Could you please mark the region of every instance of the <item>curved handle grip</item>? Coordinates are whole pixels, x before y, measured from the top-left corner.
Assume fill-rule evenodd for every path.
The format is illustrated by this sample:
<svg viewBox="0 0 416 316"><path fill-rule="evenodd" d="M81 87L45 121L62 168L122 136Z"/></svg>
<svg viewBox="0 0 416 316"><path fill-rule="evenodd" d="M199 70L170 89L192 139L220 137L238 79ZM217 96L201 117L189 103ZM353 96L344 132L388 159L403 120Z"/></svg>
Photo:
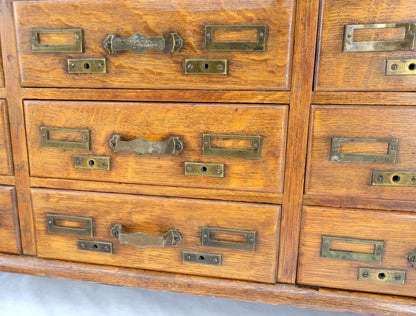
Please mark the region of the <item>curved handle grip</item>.
<svg viewBox="0 0 416 316"><path fill-rule="evenodd" d="M182 236L177 230L173 229L169 230L161 236L153 236L143 233L139 232L135 233L126 233L123 228L122 224L116 224L111 230L111 234L118 239L121 244L131 244L136 246L140 248L155 247L164 247L176 245L182 240Z"/></svg>
<svg viewBox="0 0 416 316"><path fill-rule="evenodd" d="M136 53L141 53L147 50L155 49L158 50L165 51L169 53L174 53L179 52L183 45L183 41L179 34L175 33L168 33L162 36L149 37L141 34L135 34L128 37L123 38L113 34L108 35L104 42L104 47L110 55L114 55L120 52L125 50L130 51Z"/></svg>
<svg viewBox="0 0 416 316"><path fill-rule="evenodd" d="M130 141L120 141L121 135L113 135L109 143L111 148L116 152L133 152L137 154L142 155L154 153L163 154L178 155L183 149L183 144L179 137L171 137L165 141L159 142L154 142L148 141L142 138L138 138L134 140Z"/></svg>

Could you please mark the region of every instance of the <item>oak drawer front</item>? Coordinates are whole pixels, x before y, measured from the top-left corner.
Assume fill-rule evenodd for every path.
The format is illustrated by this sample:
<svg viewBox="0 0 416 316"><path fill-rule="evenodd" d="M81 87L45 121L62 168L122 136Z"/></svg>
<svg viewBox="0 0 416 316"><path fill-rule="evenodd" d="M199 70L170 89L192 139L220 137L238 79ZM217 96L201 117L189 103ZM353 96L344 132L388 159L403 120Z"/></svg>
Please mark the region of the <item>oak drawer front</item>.
<svg viewBox="0 0 416 316"><path fill-rule="evenodd" d="M138 196L32 189L32 193L38 254L41 257L154 270L240 279L265 282L275 282L275 273L278 229L279 225L280 207L274 206L234 203L220 203L198 200L172 199ZM174 229L174 243L171 238L164 244L161 236ZM113 233L116 226L120 228L119 235Z"/></svg>
<svg viewBox="0 0 416 316"><path fill-rule="evenodd" d="M320 30L320 41L318 50L317 75L315 89L321 91L414 91L416 86L416 53L414 43L416 32L416 2L409 0L401 0L393 1L383 0L375 2L370 0L355 0L346 2L341 0L324 0L323 5Z"/></svg>
<svg viewBox="0 0 416 316"><path fill-rule="evenodd" d="M298 283L300 284L347 289L410 296L416 296L416 257L415 236L412 232L416 221L416 216L405 213L393 213L389 212L309 207L304 207L302 223L298 272Z"/></svg>
<svg viewBox="0 0 416 316"><path fill-rule="evenodd" d="M7 108L6 101L1 99L0 100L0 175L13 175L13 171L11 153L10 139L9 126Z"/></svg>
<svg viewBox="0 0 416 316"><path fill-rule="evenodd" d="M3 69L1 53L1 38L0 41L0 87L4 87L4 78Z"/></svg>
<svg viewBox="0 0 416 316"><path fill-rule="evenodd" d="M14 187L0 186L0 252L11 253L15 254L19 253L20 245L20 237L18 227L17 211L16 202L15 191Z"/></svg>
<svg viewBox="0 0 416 316"><path fill-rule="evenodd" d="M129 183L224 189L236 189L278 193L282 192L282 175L284 156L287 106L247 106L221 105L136 103L33 101L25 101L26 122L31 176L40 177L78 179ZM166 144L166 149L161 148Z"/></svg>
<svg viewBox="0 0 416 316"><path fill-rule="evenodd" d="M350 106L346 107L318 106L313 105L307 167L306 186L306 194L347 196L395 200L416 200L416 183L413 179L416 169L415 148L416 130L413 123L416 118L416 107L380 107Z"/></svg>
<svg viewBox="0 0 416 316"><path fill-rule="evenodd" d="M293 0L263 1L257 0L248 2L234 1L151 1L123 1L123 5L109 0L88 0L75 2L59 1L37 1L15 2L14 7L22 86L29 87L63 87L192 89L285 90L289 89L292 27ZM105 59L98 70L93 64L84 67L85 63L71 65L73 59L88 59L92 58ZM144 35L128 40L123 39L135 34ZM149 48L155 49L140 51Z"/></svg>

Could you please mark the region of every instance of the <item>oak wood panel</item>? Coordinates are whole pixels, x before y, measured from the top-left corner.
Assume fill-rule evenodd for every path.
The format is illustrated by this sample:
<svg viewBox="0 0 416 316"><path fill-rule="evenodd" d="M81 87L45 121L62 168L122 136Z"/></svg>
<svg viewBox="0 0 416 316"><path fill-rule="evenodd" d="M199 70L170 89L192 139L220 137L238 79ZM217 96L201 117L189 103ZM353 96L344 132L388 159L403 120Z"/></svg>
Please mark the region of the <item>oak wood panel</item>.
<svg viewBox="0 0 416 316"><path fill-rule="evenodd" d="M298 283L305 284L355 290L402 295L415 296L416 282L416 271L408 261L408 256L415 248L415 237L412 233L416 218L414 214L371 211L305 207L303 212L298 273ZM369 262L352 261L321 257L321 242L322 236L329 236L384 241L384 247L381 262L367 263ZM358 267L382 269L405 270L407 275L404 284L388 282L364 281L357 279Z"/></svg>
<svg viewBox="0 0 416 316"><path fill-rule="evenodd" d="M249 282L228 280L168 273L87 264L83 263L72 262L69 270L67 262L48 259L41 259L33 257L22 257L10 255L0 254L0 269L4 271L28 274L111 284L121 286L131 286L156 290L180 292L189 294L211 296L273 304L279 304L303 307L324 309L334 311L347 311L365 315L376 315L395 316L414 315L416 304L414 298L386 295L382 295L322 288L317 289L285 284L265 284Z"/></svg>
<svg viewBox="0 0 416 316"><path fill-rule="evenodd" d="M255 192L248 192L225 190L210 189L190 188L184 188L167 186L145 185L139 185L90 181L85 181L61 179L51 179L30 177L30 187L45 188L66 189L71 190L86 191L107 192L133 194L150 195L155 195L169 197L182 197L197 198L230 201L253 202L280 204L282 203L282 194ZM0 183L5 183L3 179L0 176Z"/></svg>
<svg viewBox="0 0 416 316"><path fill-rule="evenodd" d="M191 89L288 90L289 86L292 37L291 27L292 23L293 0L244 2L215 0L210 2L180 1L111 1L107 0L63 1L36 1L14 2L22 87L65 87L124 88ZM205 51L204 25L268 25L268 30L266 51L238 52L217 52ZM128 51L115 56L108 56L103 46L104 40L110 33L125 37L138 33L148 36L158 36L172 31L178 33L184 40L184 46L179 53L173 54L157 51L147 51L138 55ZM84 32L85 53L61 54L44 54L32 53L30 32L30 28L82 28ZM227 59L229 63L229 75L184 75L184 60L196 58L211 59ZM84 74L68 74L66 58L85 58L87 57L107 58L108 73L96 75Z"/></svg>
<svg viewBox="0 0 416 316"><path fill-rule="evenodd" d="M300 221L304 180L305 160L307 149L307 139L311 96L312 92L315 48L319 1L297 1L295 40L291 97L288 130L285 175L285 193L283 199L283 205L280 241L281 245L279 253L278 282L295 283Z"/></svg>
<svg viewBox="0 0 416 316"><path fill-rule="evenodd" d="M13 164L11 154L10 133L9 128L8 113L6 104L6 100L0 100L0 157L0 175L13 175Z"/></svg>
<svg viewBox="0 0 416 316"><path fill-rule="evenodd" d="M15 194L15 188L13 187L0 186L0 252L12 253L15 254L21 253L20 239L19 226L17 215L16 199Z"/></svg>
<svg viewBox="0 0 416 316"><path fill-rule="evenodd" d="M413 141L416 137L416 131L413 127L416 116L416 109L412 107L373 107L356 106L326 107L314 106L311 120L310 145L308 154L307 173L305 193L309 195L315 194L320 195L332 195L378 199L395 200L415 200L414 187L382 186L371 186L371 176L373 170L407 170L411 171L416 170L414 145ZM396 163L343 162L330 161L331 137L387 138L394 138L398 139ZM364 149L364 151L371 155L371 148Z"/></svg>
<svg viewBox="0 0 416 316"><path fill-rule="evenodd" d="M368 105L389 105L393 106L416 105L416 100L414 97L414 93L410 92L397 92L393 93L389 92L368 92L364 93L360 92L314 92L312 96L312 103L322 105L355 105L359 104Z"/></svg>
<svg viewBox="0 0 416 316"><path fill-rule="evenodd" d="M50 190L32 189L32 196L35 216L38 256L48 258L148 269L173 272L251 280L271 283L275 282L276 256L278 244L278 234L280 211L280 206L273 206L197 200L173 199L150 197ZM257 231L255 252L201 246L201 228L205 226L252 231ZM164 248L152 247L142 249L130 244L121 245L109 232L115 224L121 224L131 233L140 232L154 236L161 236L170 229L177 229L183 238L178 245ZM81 237L72 235L48 233L48 224L46 218L47 213L75 216L90 217L94 219L94 237ZM182 251L194 251L208 253L220 254L224 257L221 266L183 262ZM113 242L113 254L78 250L76 241L80 239Z"/></svg>
<svg viewBox="0 0 416 316"><path fill-rule="evenodd" d="M416 18L416 3L411 0L398 0L393 2L388 0L379 0L375 1L367 0L353 0L346 2L342 0L323 0L323 10L320 28L320 40L316 67L315 90L321 91L415 91L416 76L412 75L406 76L385 76L386 59L414 58L414 51L366 52L343 52L344 34L344 25L359 24L386 23L415 22ZM367 41L378 41L370 36ZM378 33L383 32L379 29Z"/></svg>
<svg viewBox="0 0 416 316"><path fill-rule="evenodd" d="M30 194L27 152L26 143L26 135L24 125L24 119L22 103L20 95L18 67L16 38L14 34L14 28L12 4L10 0L1 0L0 21L0 29L2 40L4 74L6 79L7 106L9 111L10 135L12 150L15 181L18 212L19 218L22 249L23 254L30 255L35 255L36 251L34 237L34 232Z"/></svg>
<svg viewBox="0 0 416 316"><path fill-rule="evenodd" d="M4 87L4 75L3 71L2 56L1 41L1 37L0 39L0 87Z"/></svg>
<svg viewBox="0 0 416 316"><path fill-rule="evenodd" d="M269 107L255 106L180 104L85 102L57 102L25 101L25 107L29 152L30 174L36 177L61 178L148 184L203 188L228 189L274 193L282 193L282 179L287 111L285 106L273 106ZM253 159L207 156L202 156L202 137L203 133L235 135L258 135L262 137L260 159ZM121 139L128 141L141 138L151 141L161 141L178 135L184 144L184 149L178 156L153 154L147 155L139 155L132 153L114 153L108 144L113 134L121 135ZM40 126L67 128L78 128L91 130L90 151L66 150L41 147ZM185 176L184 162L224 163L225 176L221 178L198 176ZM105 171L78 169L74 168L73 154L86 155L106 156L111 158L111 171Z"/></svg>

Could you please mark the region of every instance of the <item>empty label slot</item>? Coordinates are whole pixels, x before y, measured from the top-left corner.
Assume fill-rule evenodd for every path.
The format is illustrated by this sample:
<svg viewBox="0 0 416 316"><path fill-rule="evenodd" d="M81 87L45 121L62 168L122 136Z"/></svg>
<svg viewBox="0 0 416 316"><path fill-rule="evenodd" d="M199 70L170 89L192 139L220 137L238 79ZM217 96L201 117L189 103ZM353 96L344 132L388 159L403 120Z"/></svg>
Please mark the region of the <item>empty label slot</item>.
<svg viewBox="0 0 416 316"><path fill-rule="evenodd" d="M55 214L47 214L46 216L48 231L48 233L55 233L72 235L85 236L93 236L93 219L88 217L82 217L65 215Z"/></svg>
<svg viewBox="0 0 416 316"><path fill-rule="evenodd" d="M367 142L361 142L357 143L351 142L345 142L340 144L340 152L343 153L365 154L369 154L384 155L388 154L389 144L386 142L373 143Z"/></svg>
<svg viewBox="0 0 416 316"><path fill-rule="evenodd" d="M333 251L338 251L351 252L367 254L374 254L375 250L375 245L373 244L361 243L347 242L334 240L329 242L329 249Z"/></svg>
<svg viewBox="0 0 416 316"><path fill-rule="evenodd" d="M216 138L212 138L211 141L211 147L214 148L226 148L230 149L247 150L253 149L253 141L248 139L234 139Z"/></svg>
<svg viewBox="0 0 416 316"><path fill-rule="evenodd" d="M386 28L380 28L358 29L354 30L354 41L360 42L369 41L382 41L403 40L405 37L406 31L405 27L399 27L397 28L390 27Z"/></svg>
<svg viewBox="0 0 416 316"><path fill-rule="evenodd" d="M75 34L71 33L39 33L39 44L44 45L75 45L78 41Z"/></svg>
<svg viewBox="0 0 416 316"><path fill-rule="evenodd" d="M216 29L213 33L213 39L218 42L254 42L258 40L258 31L255 29Z"/></svg>

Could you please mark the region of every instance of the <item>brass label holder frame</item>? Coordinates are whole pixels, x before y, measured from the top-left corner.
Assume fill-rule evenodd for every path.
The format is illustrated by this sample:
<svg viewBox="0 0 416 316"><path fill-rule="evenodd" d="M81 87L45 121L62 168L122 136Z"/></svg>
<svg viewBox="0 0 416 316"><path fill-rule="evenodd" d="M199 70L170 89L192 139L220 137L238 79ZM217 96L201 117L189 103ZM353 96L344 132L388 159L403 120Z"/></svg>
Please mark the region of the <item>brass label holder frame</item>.
<svg viewBox="0 0 416 316"><path fill-rule="evenodd" d="M371 185L374 186L390 186L411 187L416 186L416 171L400 171L388 170L390 171L382 170L372 170Z"/></svg>
<svg viewBox="0 0 416 316"><path fill-rule="evenodd" d="M357 279L361 281L382 282L401 284L405 284L406 278L406 270L379 269L373 268L367 268L359 267L358 270L358 275Z"/></svg>
<svg viewBox="0 0 416 316"><path fill-rule="evenodd" d="M404 58L400 59L387 59L386 64L385 76L408 75L416 75L416 59L414 58Z"/></svg>
<svg viewBox="0 0 416 316"><path fill-rule="evenodd" d="M47 214L46 216L48 233L53 233L73 235L82 236L88 236L93 237L94 229L93 218L56 214ZM75 227L59 225L59 221L66 222L78 223L82 227Z"/></svg>
<svg viewBox="0 0 416 316"><path fill-rule="evenodd" d="M267 25L205 25L205 51L245 51L247 52L252 51L265 51L266 47L267 33ZM215 32L219 30L231 31L248 30L253 30L257 31L257 41L215 41Z"/></svg>
<svg viewBox="0 0 416 316"><path fill-rule="evenodd" d="M103 74L107 73L107 64L105 58L87 58L85 59L67 59L68 74Z"/></svg>
<svg viewBox="0 0 416 316"><path fill-rule="evenodd" d="M41 139L41 146L44 147L54 148L61 149L86 150L90 150L90 130L78 129L59 128L49 127L40 127ZM82 140L81 142L76 142L60 140L54 140L50 139L50 132L57 132L65 134L65 133L70 134L79 134Z"/></svg>
<svg viewBox="0 0 416 316"><path fill-rule="evenodd" d="M188 251L184 251L183 254L183 262L186 263L202 264L209 265L218 266L222 266L222 262L223 258L221 254L213 254L200 252Z"/></svg>
<svg viewBox="0 0 416 316"><path fill-rule="evenodd" d="M53 29L35 28L31 30L31 36L32 52L35 53L83 53L83 29L79 28L63 29ZM74 44L40 44L40 34L74 34Z"/></svg>
<svg viewBox="0 0 416 316"><path fill-rule="evenodd" d="M212 163L187 162L185 162L185 175L188 176L200 176L213 177L222 178L226 175L225 174L224 168L225 170L224 164Z"/></svg>
<svg viewBox="0 0 416 316"><path fill-rule="evenodd" d="M254 252L256 248L256 239L257 231L247 231L243 230L229 229L213 227L202 227L201 234L201 240L202 246L209 247L213 247L229 249L241 251L245 251ZM243 242L221 240L216 238L216 234L234 236L242 236Z"/></svg>
<svg viewBox="0 0 416 316"><path fill-rule="evenodd" d="M185 59L184 68L185 66L185 75L228 75L228 60L224 59Z"/></svg>
<svg viewBox="0 0 416 316"><path fill-rule="evenodd" d="M77 169L86 169L95 170L110 171L111 169L110 162L110 158L109 157L101 156L92 156L75 155L73 158L74 167Z"/></svg>
<svg viewBox="0 0 416 316"><path fill-rule="evenodd" d="M202 154L205 156L212 156L225 157L238 158L255 159L259 159L261 154L261 136L234 135L212 134L203 134L203 141ZM212 146L212 139L233 139L250 140L252 143L252 148L247 150L226 148L217 148Z"/></svg>
<svg viewBox="0 0 416 316"><path fill-rule="evenodd" d="M349 238L326 236L322 236L321 249L321 257L325 258L329 258L342 260L353 261L358 261L372 263L377 263L382 261L382 257L384 245L384 241L370 240L359 239L353 238ZM350 251L338 250L333 250L330 245L332 241L336 241L351 244L364 244L373 245L374 249L373 253L363 253Z"/></svg>
<svg viewBox="0 0 416 316"><path fill-rule="evenodd" d="M416 25L415 23L387 23L385 24L365 24L349 25L345 25L344 30L344 37L343 52L371 52L394 51L413 51L415 43ZM358 29L382 29L385 28L405 28L405 36L403 40L385 41L354 42L354 31Z"/></svg>
<svg viewBox="0 0 416 316"><path fill-rule="evenodd" d="M395 163L398 145L398 139L394 138L345 138L333 137L331 140L330 156L330 160L336 162L356 162L379 163ZM369 154L347 153L341 153L341 143L356 143L358 142L365 143L388 143L388 149L387 154Z"/></svg>

